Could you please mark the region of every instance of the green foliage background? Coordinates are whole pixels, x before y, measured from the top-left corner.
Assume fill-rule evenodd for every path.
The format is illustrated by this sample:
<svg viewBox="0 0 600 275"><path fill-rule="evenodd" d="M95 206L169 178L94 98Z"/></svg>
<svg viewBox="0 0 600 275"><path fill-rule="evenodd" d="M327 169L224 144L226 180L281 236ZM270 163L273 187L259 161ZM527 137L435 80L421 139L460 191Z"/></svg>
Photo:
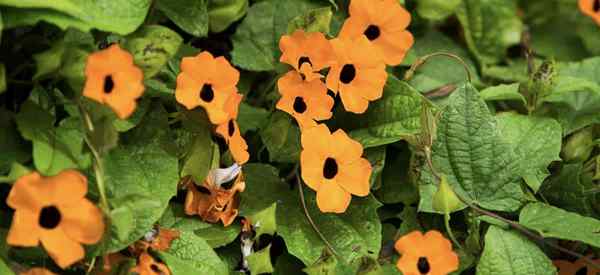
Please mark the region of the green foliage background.
<svg viewBox="0 0 600 275"><path fill-rule="evenodd" d="M250 274L399 274L394 265L398 255L392 250L395 239L413 230L437 230L448 233L443 220L447 218L461 247L454 246L461 259L458 274L499 275L556 274L551 259L576 259L551 248L548 243L567 247L578 253L600 255L600 56L600 27L578 10L576 0L398 0L413 14L410 29L416 42L401 65L390 69L383 97L371 103L365 115L346 114L338 103L329 128L342 128L366 147L365 154L373 166L370 196L354 199L345 214L323 214L316 208L314 191L304 189L308 212L340 257L331 256L303 213L293 172L300 158L299 129L291 117L273 108L279 97L275 82L289 68L279 63L279 38L298 28L323 32L329 37L335 37L347 15L348 0L0 0L0 221L0 273L4 274L41 264L59 272L42 250L10 247L3 243L13 214L4 202L14 180L32 169L49 176L71 167L88 174L91 199L99 200L92 155L82 139L85 133L78 103L91 111L93 145L103 152L110 225L103 242L88 249L85 263L106 253L120 251L143 236L156 224L183 232L169 251L156 254L176 274L238 274L240 259L239 220L228 228L183 215L179 178L189 175L200 182L212 168L233 163L221 141L214 137L204 110L188 111L175 103L174 90L180 59L206 50L224 56L242 72L238 88L244 95L238 121L249 148L251 162L243 167L247 185L240 205L240 216L249 217L257 227L256 251L248 259ZM81 97L87 55L113 42L121 43L144 71L146 91L132 117L120 121L109 109ZM434 135L431 147L432 164L455 192L470 203L497 213L546 239L542 243L510 228L506 223L477 212L463 203L435 202L439 183L426 163L423 136ZM407 80L403 75L418 58L436 52L452 53L464 61L466 67L449 58L434 56ZM61 272L83 275L87 267L82 264ZM134 259L115 269L114 274L126 274ZM466 82L465 68L471 73L471 82Z"/></svg>

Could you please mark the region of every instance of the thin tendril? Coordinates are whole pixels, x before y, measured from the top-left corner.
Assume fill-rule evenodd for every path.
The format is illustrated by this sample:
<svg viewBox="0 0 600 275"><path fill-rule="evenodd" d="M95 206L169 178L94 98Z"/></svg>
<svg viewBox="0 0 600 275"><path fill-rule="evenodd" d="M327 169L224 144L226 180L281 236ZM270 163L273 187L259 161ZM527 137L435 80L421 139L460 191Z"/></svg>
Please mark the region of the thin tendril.
<svg viewBox="0 0 600 275"><path fill-rule="evenodd" d="M404 80L408 80L412 78L413 77L415 72L419 67L427 62L431 57L440 56L444 56L449 57L456 60L461 63L466 73L468 82L472 82L471 73L468 66L464 60L460 57L454 54L445 52L436 52L421 57L417 59L418 60L414 62L409 69L405 74Z"/></svg>
<svg viewBox="0 0 600 275"><path fill-rule="evenodd" d="M296 177L301 203L306 217L310 224L314 230L324 243L331 253L339 259L341 259L338 254L333 247L319 229L312 219L308 211L305 200L303 192L302 182L298 174L299 173L296 173Z"/></svg>

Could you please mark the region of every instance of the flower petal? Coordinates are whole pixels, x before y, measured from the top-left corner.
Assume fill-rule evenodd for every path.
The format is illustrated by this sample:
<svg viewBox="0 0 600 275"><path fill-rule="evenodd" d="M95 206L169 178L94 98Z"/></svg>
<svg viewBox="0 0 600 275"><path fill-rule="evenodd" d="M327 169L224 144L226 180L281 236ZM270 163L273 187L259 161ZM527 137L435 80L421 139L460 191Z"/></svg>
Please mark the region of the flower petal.
<svg viewBox="0 0 600 275"><path fill-rule="evenodd" d="M327 183L321 184L316 197L317 205L322 212L327 213L341 213L345 212L349 205L351 200L351 195L340 187L337 183L333 182L329 182Z"/></svg>
<svg viewBox="0 0 600 275"><path fill-rule="evenodd" d="M323 173L323 164L326 158L320 155L311 152L307 150L303 150L300 155L301 173L302 178L307 185L312 189L318 191L321 185L324 180Z"/></svg>
<svg viewBox="0 0 600 275"><path fill-rule="evenodd" d="M7 236L6 240L9 245L29 247L33 247L38 245L40 236L40 229L38 223L38 213L27 209L17 209L14 213L11 226Z"/></svg>
<svg viewBox="0 0 600 275"><path fill-rule="evenodd" d="M41 242L48 254L55 262L58 266L64 269L70 266L74 263L84 258L84 250L81 244L69 238L62 229L61 226L53 230L43 230L41 236Z"/></svg>
<svg viewBox="0 0 600 275"><path fill-rule="evenodd" d="M105 227L102 213L99 208L86 198L82 198L79 202L71 204L67 206L63 205L58 207L62 215L61 225L60 226L69 237L79 242L86 244L93 244L98 242L102 238Z"/></svg>
<svg viewBox="0 0 600 275"><path fill-rule="evenodd" d="M336 176L336 180L339 185L347 191L354 195L361 196L368 196L370 188L370 184L369 180L371 175L371 165L367 159L361 158L358 160L351 164L345 164L341 167L338 175Z"/></svg>
<svg viewBox="0 0 600 275"><path fill-rule="evenodd" d="M41 175L37 172L33 172L19 178L14 184L7 198L7 204L14 209L26 209L30 211L36 212L51 200L48 193L43 192L43 186L41 185L43 180Z"/></svg>

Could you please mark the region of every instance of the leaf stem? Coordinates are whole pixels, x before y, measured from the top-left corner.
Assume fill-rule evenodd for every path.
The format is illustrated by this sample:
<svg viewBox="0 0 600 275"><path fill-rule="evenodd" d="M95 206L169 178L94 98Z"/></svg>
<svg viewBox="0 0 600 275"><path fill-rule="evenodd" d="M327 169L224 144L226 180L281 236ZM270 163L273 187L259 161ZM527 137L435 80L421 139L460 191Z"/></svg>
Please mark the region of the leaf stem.
<svg viewBox="0 0 600 275"><path fill-rule="evenodd" d="M338 254L333 247L319 229L315 223L312 219L308 211L305 200L302 184L303 184L301 179L297 172L296 173L296 179L298 187L298 191L300 196L301 203L306 217L310 224L314 230L324 243L328 249L333 255L339 259L341 259Z"/></svg>
<svg viewBox="0 0 600 275"><path fill-rule="evenodd" d="M462 58L457 55L451 53L443 52L435 52L421 57L416 60L405 74L404 79L406 81L412 78L415 72L420 66L425 64L430 58L438 56L443 56L451 58L456 60L461 63L466 73L467 78L468 82L472 82L471 73L467 64Z"/></svg>
<svg viewBox="0 0 600 275"><path fill-rule="evenodd" d="M462 249L462 245L458 242L454 235L449 223L450 219L450 215L449 213L445 213L444 216L444 224L447 232L450 238L455 245L460 249Z"/></svg>
<svg viewBox="0 0 600 275"><path fill-rule="evenodd" d="M84 123L85 129L84 140L86 144L91 152L94 158L94 162L93 167L96 179L96 181L100 197L100 202L102 208L107 214L110 210L105 190L104 177L104 171L101 157L100 153L90 140L89 134L94 131L94 127L91 119L89 115L78 100L78 106Z"/></svg>
<svg viewBox="0 0 600 275"><path fill-rule="evenodd" d="M469 202L465 199L459 194L455 192L456 195L459 200L470 208L482 215L488 216L503 222L507 224L511 228L518 231L523 234L527 236L552 248L579 259L583 259L589 266L600 269L600 265L599 265L584 255L562 247L547 241L544 237L530 230L524 226L515 221L510 220L499 215L493 212L483 209ZM428 148L425 151L428 165L433 174L439 179L439 176L433 167L431 159L430 149L429 151Z"/></svg>

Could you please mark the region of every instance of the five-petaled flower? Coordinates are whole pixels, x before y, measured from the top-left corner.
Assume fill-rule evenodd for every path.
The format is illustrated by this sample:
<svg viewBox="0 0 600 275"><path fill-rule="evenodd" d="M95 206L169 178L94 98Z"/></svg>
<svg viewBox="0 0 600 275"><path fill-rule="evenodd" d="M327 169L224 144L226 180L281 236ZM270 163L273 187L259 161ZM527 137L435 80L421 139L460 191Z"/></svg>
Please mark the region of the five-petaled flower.
<svg viewBox="0 0 600 275"><path fill-rule="evenodd" d="M138 260L138 264L129 271L136 274L140 275L170 275L171 273L169 269L165 264L158 262L147 252L140 253Z"/></svg>
<svg viewBox="0 0 600 275"><path fill-rule="evenodd" d="M309 187L317 192L316 199L318 208L323 212L344 213L351 201L351 194L358 196L365 196L369 194L370 185L369 181L372 169L370 162L362 157L363 151L361 144L347 136L343 130L339 129L332 134L325 124L320 124L312 128L305 130L301 137L301 141L303 149L300 156L301 174L303 179Z"/></svg>
<svg viewBox="0 0 600 275"><path fill-rule="evenodd" d="M352 0L349 7L349 16L344 23L340 32L339 37L353 39L364 35L383 55L384 62L389 65L395 66L401 63L407 52L413 45L414 39L411 33L406 30L411 20L411 15L399 4L397 0Z"/></svg>
<svg viewBox="0 0 600 275"><path fill-rule="evenodd" d="M313 79L309 81L301 77L301 74L295 71L290 71L278 80L278 89L281 97L276 106L276 108L286 112L294 117L298 123L301 129L309 128L315 126L317 121L325 120L331 118L332 114L331 110L335 101L327 93L327 89L324 83L319 79Z"/></svg>
<svg viewBox="0 0 600 275"><path fill-rule="evenodd" d="M243 96L234 92L229 98L226 103L224 110L228 116L228 120L216 126L216 133L223 137L228 146L232 156L236 163L241 165L247 162L249 158L249 154L247 151L248 146L245 140L242 136L236 120L238 115L239 106Z"/></svg>
<svg viewBox="0 0 600 275"><path fill-rule="evenodd" d="M143 72L134 64L132 55L120 48L118 44L114 44L109 47L91 54L88 56L85 68L85 73L86 79L83 91L83 95L100 103L108 105L116 113L119 118L124 119L130 116L134 111L137 105L136 100L141 97L144 91L143 78Z"/></svg>
<svg viewBox="0 0 600 275"><path fill-rule="evenodd" d="M13 186L7 198L7 204L15 210L10 230L7 237L7 244L17 246L34 247L41 243L51 257L61 268L65 268L84 258L84 247L80 244L95 244L101 239L104 231L104 222L101 210L85 197L87 190L87 179L80 173L74 170L64 170L55 176L44 177L35 171L18 179Z"/></svg>
<svg viewBox="0 0 600 275"><path fill-rule="evenodd" d="M446 275L458 269L459 263L459 259L456 253L452 249L452 243L447 239L438 231L432 230L424 234L419 231L414 231L403 236L398 239L395 244L395 250L401 254L401 256L396 265L399 270L405 275Z"/></svg>
<svg viewBox="0 0 600 275"><path fill-rule="evenodd" d="M226 122L229 118L228 113L224 110L230 96L237 93L237 84L239 80L239 72L222 56L214 58L211 53L204 51L194 57L184 57L181 62L181 72L177 77L175 95L177 101L188 109L193 109L201 105L206 111L210 120L214 124L220 124Z"/></svg>
<svg viewBox="0 0 600 275"><path fill-rule="evenodd" d="M347 111L355 113L363 113L367 110L369 102L380 98L383 93L383 88L387 79L387 73L385 70L385 65L377 51L373 48L374 46L363 36L352 40L348 39L336 38L331 41L337 62L331 68L327 76L326 82L328 88L335 92L339 92L344 106Z"/></svg>
<svg viewBox="0 0 600 275"><path fill-rule="evenodd" d="M578 3L579 8L582 13L592 18L597 25L600 25L600 0L579 0Z"/></svg>
<svg viewBox="0 0 600 275"><path fill-rule="evenodd" d="M308 81L319 77L318 72L323 69L329 67L333 60L332 49L329 42L321 32L315 32L307 33L300 29L295 31L290 35L285 35L280 38L279 47L282 53L280 60L282 62L291 65L296 71L301 72Z"/></svg>

